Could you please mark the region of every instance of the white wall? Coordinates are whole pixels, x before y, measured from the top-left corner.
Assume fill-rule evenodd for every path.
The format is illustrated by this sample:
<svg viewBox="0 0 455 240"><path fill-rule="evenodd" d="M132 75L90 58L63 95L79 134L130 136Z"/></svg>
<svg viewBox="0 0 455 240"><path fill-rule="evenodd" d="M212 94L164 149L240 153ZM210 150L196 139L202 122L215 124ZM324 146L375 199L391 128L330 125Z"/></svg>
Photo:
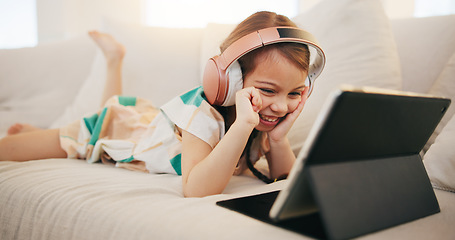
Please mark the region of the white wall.
<svg viewBox="0 0 455 240"><path fill-rule="evenodd" d="M64 39L70 37L86 33L88 30L97 29L101 26L103 17L120 19L122 21L137 23L141 23L142 19L142 0L37 0L38 38L40 43Z"/></svg>
<svg viewBox="0 0 455 240"><path fill-rule="evenodd" d="M84 34L89 30L95 29L99 29L103 18L115 18L125 22L142 23L143 13L143 0L36 0L38 24L38 40L40 43L64 39L74 36ZM387 13L392 18L411 17L414 9L414 0L382 0ZM321 0L299 0L300 4L299 11L302 12L310 8Z"/></svg>
<svg viewBox="0 0 455 240"><path fill-rule="evenodd" d="M299 6L299 11L302 12L307 11L305 10L309 9L314 5L320 1L321 0L298 0L300 1Z"/></svg>
<svg viewBox="0 0 455 240"><path fill-rule="evenodd" d="M412 17L414 13L414 1L416 0L381 0L382 2L387 15L391 18L401 18ZM315 4L316 4L321 0L300 0L300 12L304 12L306 10L310 8Z"/></svg>

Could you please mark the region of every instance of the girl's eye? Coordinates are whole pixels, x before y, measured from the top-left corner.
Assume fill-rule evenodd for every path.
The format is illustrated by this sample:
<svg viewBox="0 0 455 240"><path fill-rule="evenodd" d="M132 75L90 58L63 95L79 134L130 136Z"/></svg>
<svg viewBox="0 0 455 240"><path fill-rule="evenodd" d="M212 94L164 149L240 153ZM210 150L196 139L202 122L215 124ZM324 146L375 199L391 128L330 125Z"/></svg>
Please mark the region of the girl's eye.
<svg viewBox="0 0 455 240"><path fill-rule="evenodd" d="M273 94L274 92L272 89L260 88L260 91L267 94Z"/></svg>
<svg viewBox="0 0 455 240"><path fill-rule="evenodd" d="M292 92L288 94L291 96L295 96L293 97L301 96L302 93L300 92Z"/></svg>

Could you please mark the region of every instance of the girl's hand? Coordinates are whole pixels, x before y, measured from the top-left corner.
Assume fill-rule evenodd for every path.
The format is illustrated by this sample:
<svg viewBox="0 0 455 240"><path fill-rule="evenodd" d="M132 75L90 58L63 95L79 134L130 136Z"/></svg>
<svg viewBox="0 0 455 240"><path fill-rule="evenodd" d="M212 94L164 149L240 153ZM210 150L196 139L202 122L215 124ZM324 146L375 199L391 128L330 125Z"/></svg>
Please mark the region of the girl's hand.
<svg viewBox="0 0 455 240"><path fill-rule="evenodd" d="M308 96L309 87L305 87L304 91L303 89L301 100L298 105L296 109L292 112L287 114L286 116L272 131L268 132L269 140L277 142L285 138L295 121L298 117L302 111Z"/></svg>
<svg viewBox="0 0 455 240"><path fill-rule="evenodd" d="M262 100L259 92L256 88L252 87L248 87L241 90L236 93L236 122L237 120L241 123L245 123L249 125L253 128L259 124L259 115L258 113L262 107Z"/></svg>

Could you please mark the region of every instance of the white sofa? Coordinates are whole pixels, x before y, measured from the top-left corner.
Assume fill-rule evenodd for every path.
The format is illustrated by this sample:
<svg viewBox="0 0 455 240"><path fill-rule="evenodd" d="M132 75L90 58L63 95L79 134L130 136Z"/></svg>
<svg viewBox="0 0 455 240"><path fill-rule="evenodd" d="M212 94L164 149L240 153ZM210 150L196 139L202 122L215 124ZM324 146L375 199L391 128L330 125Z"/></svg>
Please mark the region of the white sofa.
<svg viewBox="0 0 455 240"><path fill-rule="evenodd" d="M201 198L183 198L180 176L170 175L155 175L139 173L74 159L48 159L21 163L0 161L0 239L274 239L308 239L309 237L267 224L214 205L217 200L282 189L286 181L266 185L254 178L247 176L233 177L223 194ZM316 83L315 91L289 135L294 151L298 152L327 94L339 85L345 83L358 86L369 86L441 95L454 99L455 92L455 16L393 20L389 22L378 0L325 0L294 19L299 25L313 33L325 50L328 58L326 68ZM22 49L0 50L0 131L4 135L8 127L15 122L24 122L45 128L60 126L98 109L105 71L102 55L86 35L69 40ZM177 94L197 85L206 60L217 53L217 46L233 25L209 24L205 29L170 29L132 25L107 20L102 30L110 33L126 46L127 52L124 67L124 94L149 98L159 106ZM455 126L454 107L451 107L422 154L442 212L424 218L364 236L359 239L454 239L455 232Z"/></svg>

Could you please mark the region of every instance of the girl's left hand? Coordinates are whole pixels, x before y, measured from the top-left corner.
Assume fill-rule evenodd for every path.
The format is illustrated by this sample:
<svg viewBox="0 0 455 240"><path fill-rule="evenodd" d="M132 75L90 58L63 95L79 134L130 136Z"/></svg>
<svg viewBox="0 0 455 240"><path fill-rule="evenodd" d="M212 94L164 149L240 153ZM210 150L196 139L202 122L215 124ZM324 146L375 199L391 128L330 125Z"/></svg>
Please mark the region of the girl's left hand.
<svg viewBox="0 0 455 240"><path fill-rule="evenodd" d="M268 132L268 136L271 141L280 141L285 138L294 123L302 111L308 96L309 87L305 87L304 92L303 90L301 100L299 103L296 109L292 112L287 114L285 118L272 130Z"/></svg>

